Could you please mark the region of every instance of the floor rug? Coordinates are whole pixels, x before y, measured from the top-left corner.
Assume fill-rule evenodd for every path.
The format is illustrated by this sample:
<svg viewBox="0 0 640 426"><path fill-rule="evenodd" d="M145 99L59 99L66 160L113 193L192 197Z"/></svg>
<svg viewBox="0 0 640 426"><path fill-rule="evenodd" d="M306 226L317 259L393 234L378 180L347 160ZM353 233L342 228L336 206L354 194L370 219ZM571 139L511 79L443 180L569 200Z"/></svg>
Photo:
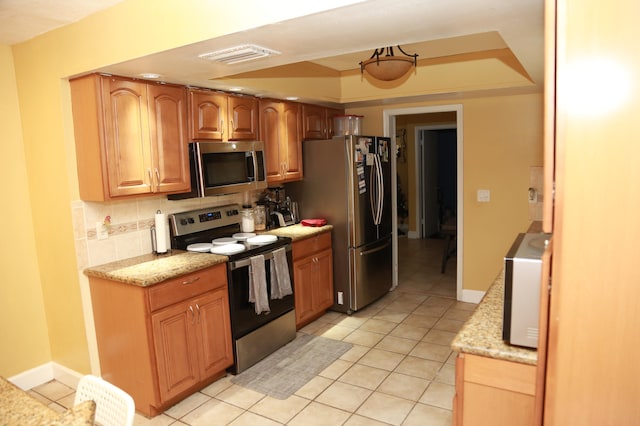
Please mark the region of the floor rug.
<svg viewBox="0 0 640 426"><path fill-rule="evenodd" d="M300 335L292 341L250 368L232 378L231 382L244 387L263 393L277 399L286 399L341 356L351 348L352 344L318 336L306 335Z"/></svg>

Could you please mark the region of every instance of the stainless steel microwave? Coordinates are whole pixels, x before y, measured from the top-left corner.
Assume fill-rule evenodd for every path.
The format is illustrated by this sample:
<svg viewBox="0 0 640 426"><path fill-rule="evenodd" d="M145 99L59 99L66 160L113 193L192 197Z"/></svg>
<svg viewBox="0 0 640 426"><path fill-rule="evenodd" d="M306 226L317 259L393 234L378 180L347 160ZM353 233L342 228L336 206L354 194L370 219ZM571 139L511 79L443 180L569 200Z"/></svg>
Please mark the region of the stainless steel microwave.
<svg viewBox="0 0 640 426"><path fill-rule="evenodd" d="M235 142L189 142L189 154L192 191L188 193L172 194L167 197L170 199L180 199L237 193L254 190L265 189L267 185L265 166L264 143L260 141L239 141Z"/></svg>
<svg viewBox="0 0 640 426"><path fill-rule="evenodd" d="M503 339L509 344L537 349L539 330L540 291L542 280L542 255L552 234L536 233L523 233L518 235L505 257L504 262L505 269L504 288Z"/></svg>

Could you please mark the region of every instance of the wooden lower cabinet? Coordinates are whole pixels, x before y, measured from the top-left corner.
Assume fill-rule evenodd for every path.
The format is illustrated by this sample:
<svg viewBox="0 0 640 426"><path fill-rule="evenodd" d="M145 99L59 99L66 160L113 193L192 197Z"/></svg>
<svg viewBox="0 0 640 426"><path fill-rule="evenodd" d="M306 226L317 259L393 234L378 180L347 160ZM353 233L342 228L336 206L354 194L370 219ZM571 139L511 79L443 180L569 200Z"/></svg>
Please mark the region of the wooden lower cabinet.
<svg viewBox="0 0 640 426"><path fill-rule="evenodd" d="M137 410L148 416L156 415L185 397L224 375L226 368L233 364L226 267L222 264L147 287L141 287L94 277L90 278L91 293L102 377L128 392L134 399Z"/></svg>
<svg viewBox="0 0 640 426"><path fill-rule="evenodd" d="M295 308L296 312L296 325L298 329L324 314L329 307L333 305L333 267L331 243L331 235L329 231L310 238L293 243L293 257Z"/></svg>
<svg viewBox="0 0 640 426"><path fill-rule="evenodd" d="M453 405L453 426L484 426L488 425L497 426L523 426L535 424L535 398L536 366L469 354L459 354L456 360L456 376L455 380L456 390Z"/></svg>

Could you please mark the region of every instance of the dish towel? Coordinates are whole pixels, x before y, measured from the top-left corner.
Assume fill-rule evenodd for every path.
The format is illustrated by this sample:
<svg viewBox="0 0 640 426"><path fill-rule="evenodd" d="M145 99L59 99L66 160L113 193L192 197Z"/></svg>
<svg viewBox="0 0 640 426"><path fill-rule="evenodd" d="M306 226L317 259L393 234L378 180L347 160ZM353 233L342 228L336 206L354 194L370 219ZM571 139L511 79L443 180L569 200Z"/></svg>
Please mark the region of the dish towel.
<svg viewBox="0 0 640 426"><path fill-rule="evenodd" d="M271 299L281 299L285 296L292 294L292 290L290 277L285 248L280 248L273 251L273 258L270 264Z"/></svg>
<svg viewBox="0 0 640 426"><path fill-rule="evenodd" d="M263 255L258 255L250 258L249 277L249 302L254 303L255 312L259 315L263 312L270 312L269 302L268 301L266 277L265 264L265 260Z"/></svg>

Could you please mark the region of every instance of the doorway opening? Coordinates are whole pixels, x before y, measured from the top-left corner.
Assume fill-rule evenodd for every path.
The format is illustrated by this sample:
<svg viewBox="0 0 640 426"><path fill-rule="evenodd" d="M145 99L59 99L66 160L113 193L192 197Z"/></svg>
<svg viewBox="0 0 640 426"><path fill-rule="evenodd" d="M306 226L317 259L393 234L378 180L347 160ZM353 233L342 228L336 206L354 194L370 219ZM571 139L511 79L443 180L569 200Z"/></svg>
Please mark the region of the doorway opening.
<svg viewBox="0 0 640 426"><path fill-rule="evenodd" d="M444 225L449 229L456 226L457 208L456 183L457 177L457 130L455 125L420 126L415 127L415 136L416 192L415 197L417 232L417 238L437 238L442 237Z"/></svg>
<svg viewBox="0 0 640 426"><path fill-rule="evenodd" d="M445 224L452 225L457 248L455 269L456 273L456 298L463 301L463 243L464 239L463 228L463 158L462 105L458 104L383 110L384 135L394 135L392 146L397 154L392 160L392 187L399 189L392 193L393 213L393 222L405 226L409 238L424 238L434 234L436 230L440 232ZM447 194L454 199L444 202L444 193L440 195L437 183L437 168L429 167L429 162L438 161L432 147L445 142L437 142L439 135L451 138L455 146L455 177L453 183L447 182ZM443 114L453 118L445 123L432 124L427 120L413 125L416 136L414 140L415 146L409 147L398 130L402 121L408 118L420 120L420 115ZM393 244L394 288L398 283L398 234L402 232L399 226L398 232L394 232ZM398 216L405 195L409 200L409 213L408 230L403 218ZM403 167L408 168L405 179L411 182L403 182L398 173ZM420 136L424 136L422 144L418 143ZM430 138L436 142L424 142ZM447 136L440 131L449 131ZM447 268L455 266L448 263ZM438 197L442 198L438 205Z"/></svg>

